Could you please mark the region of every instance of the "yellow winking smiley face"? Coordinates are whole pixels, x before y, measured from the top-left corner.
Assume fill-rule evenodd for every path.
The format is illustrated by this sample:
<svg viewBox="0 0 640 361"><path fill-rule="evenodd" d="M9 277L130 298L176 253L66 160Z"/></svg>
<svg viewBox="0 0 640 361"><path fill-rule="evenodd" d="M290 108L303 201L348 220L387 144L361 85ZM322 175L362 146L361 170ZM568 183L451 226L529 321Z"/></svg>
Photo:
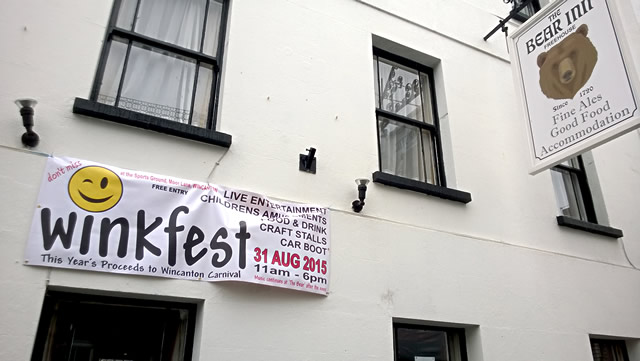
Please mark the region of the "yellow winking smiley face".
<svg viewBox="0 0 640 361"><path fill-rule="evenodd" d="M68 184L68 192L71 199L78 207L90 212L102 212L110 209L116 205L122 197L123 189L122 181L117 174L110 170L99 166L87 166L76 171L72 176Z"/></svg>

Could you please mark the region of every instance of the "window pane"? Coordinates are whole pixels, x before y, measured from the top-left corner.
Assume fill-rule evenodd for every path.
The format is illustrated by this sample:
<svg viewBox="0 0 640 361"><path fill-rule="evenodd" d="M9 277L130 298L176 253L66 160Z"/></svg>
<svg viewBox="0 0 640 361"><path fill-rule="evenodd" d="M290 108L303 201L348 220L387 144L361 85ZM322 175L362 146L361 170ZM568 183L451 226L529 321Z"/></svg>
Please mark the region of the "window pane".
<svg viewBox="0 0 640 361"><path fill-rule="evenodd" d="M423 115L425 122L432 125L434 124L433 115L431 94L429 78L427 74L420 73L420 83L423 108Z"/></svg>
<svg viewBox="0 0 640 361"><path fill-rule="evenodd" d="M204 18L206 0L139 0L141 1L135 28L136 32L153 38L193 50L199 51L200 49Z"/></svg>
<svg viewBox="0 0 640 361"><path fill-rule="evenodd" d="M146 114L183 123L188 123L192 96L195 72L195 60L181 57L175 54L153 48L137 43L133 43L129 58L120 100L119 107Z"/></svg>
<svg viewBox="0 0 640 361"><path fill-rule="evenodd" d="M382 117L379 117L380 150L381 170L384 172L407 178L425 182L435 183L435 155L433 152L433 143L431 140L431 136L428 131L424 130Z"/></svg>
<svg viewBox="0 0 640 361"><path fill-rule="evenodd" d="M576 174L561 169L556 168L552 170L552 176L554 179L554 186L559 209L562 215L582 220L587 220L583 199L582 191L581 191L577 175ZM560 184L559 179L562 179Z"/></svg>
<svg viewBox="0 0 640 361"><path fill-rule="evenodd" d="M374 89L375 94L376 108L380 108L380 82L381 82L378 71L378 59L375 55L373 58L374 78Z"/></svg>
<svg viewBox="0 0 640 361"><path fill-rule="evenodd" d="M420 133L422 133L422 142L423 152L425 159L425 164L426 182L437 185L440 183L437 181L436 158L435 144L432 136L429 131L424 130Z"/></svg>
<svg viewBox="0 0 640 361"><path fill-rule="evenodd" d="M218 42L221 22L222 10L222 3L217 0L212 0L209 5L206 29L205 37L204 46L203 52L208 55L215 56L217 55Z"/></svg>
<svg viewBox="0 0 640 361"><path fill-rule="evenodd" d="M576 169L581 169L580 163L578 157L574 157L574 158L569 159L568 162L570 165L572 167Z"/></svg>
<svg viewBox="0 0 640 361"><path fill-rule="evenodd" d="M447 341L448 341L448 346L449 356L451 361L462 361L462 349L461 345L462 341L459 333L449 333Z"/></svg>
<svg viewBox="0 0 640 361"><path fill-rule="evenodd" d="M559 164L561 164L568 167L574 168L578 170L581 170L580 164L578 159L579 157L580 156L572 158L571 158L561 163Z"/></svg>
<svg viewBox="0 0 640 361"><path fill-rule="evenodd" d="M442 331L424 330L417 329L397 328L396 332L397 342L397 361L435 360L438 361L455 361L449 357L446 332Z"/></svg>
<svg viewBox="0 0 640 361"><path fill-rule="evenodd" d="M122 0L120 7L118 16L116 24L117 27L122 28L128 30L132 30L133 24L133 18L134 20L136 6L138 1L136 0Z"/></svg>
<svg viewBox="0 0 640 361"><path fill-rule="evenodd" d="M197 85L192 118L192 125L204 128L207 128L207 118L209 106L211 98L211 93L212 85L215 79L213 73L212 66L208 64L202 64L199 68Z"/></svg>
<svg viewBox="0 0 640 361"><path fill-rule="evenodd" d="M382 109L387 111L419 121L424 121L422 105L422 95L428 98L429 94L421 94L421 78L418 71L384 59L379 58L379 78L381 79Z"/></svg>
<svg viewBox="0 0 640 361"><path fill-rule="evenodd" d="M115 101L121 76L127 48L127 44L126 40L114 37L111 42L107 60L97 101L109 105L115 105Z"/></svg>

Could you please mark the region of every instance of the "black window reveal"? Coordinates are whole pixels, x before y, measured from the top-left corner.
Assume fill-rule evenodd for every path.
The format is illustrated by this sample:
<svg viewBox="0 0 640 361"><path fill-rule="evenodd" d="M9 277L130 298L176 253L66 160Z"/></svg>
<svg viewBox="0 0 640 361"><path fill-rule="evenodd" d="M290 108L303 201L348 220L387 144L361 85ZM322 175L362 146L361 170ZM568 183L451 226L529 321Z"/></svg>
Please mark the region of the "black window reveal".
<svg viewBox="0 0 640 361"><path fill-rule="evenodd" d="M464 329L456 328L434 327L409 324L394 324L394 345L395 349L394 358L395 361L467 361L466 341L465 336Z"/></svg>
<svg viewBox="0 0 640 361"><path fill-rule="evenodd" d="M31 361L83 360L90 361L126 360L131 361L191 361L195 326L196 304L190 304L84 295L49 291L45 298Z"/></svg>

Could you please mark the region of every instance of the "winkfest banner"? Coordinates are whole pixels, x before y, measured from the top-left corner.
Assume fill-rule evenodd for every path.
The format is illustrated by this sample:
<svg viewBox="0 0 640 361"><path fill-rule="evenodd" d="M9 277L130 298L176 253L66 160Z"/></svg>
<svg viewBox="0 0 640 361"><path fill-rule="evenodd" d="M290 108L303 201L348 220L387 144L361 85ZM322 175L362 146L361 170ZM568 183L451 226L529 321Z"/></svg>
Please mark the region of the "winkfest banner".
<svg viewBox="0 0 640 361"><path fill-rule="evenodd" d="M275 201L261 195L220 186L138 171L127 170L83 160L51 157L47 162L26 249L26 264L51 267L207 281L240 281L286 288L327 295L329 288L330 252L330 221L328 209L318 206Z"/></svg>

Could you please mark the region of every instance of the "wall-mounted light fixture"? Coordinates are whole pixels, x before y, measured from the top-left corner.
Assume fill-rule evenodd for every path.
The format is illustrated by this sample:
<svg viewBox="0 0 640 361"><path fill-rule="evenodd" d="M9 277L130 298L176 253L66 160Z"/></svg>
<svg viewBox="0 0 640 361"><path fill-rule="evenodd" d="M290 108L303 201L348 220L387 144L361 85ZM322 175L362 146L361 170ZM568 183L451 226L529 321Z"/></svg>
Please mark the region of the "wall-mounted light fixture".
<svg viewBox="0 0 640 361"><path fill-rule="evenodd" d="M369 182L369 180L365 178L359 178L355 180L355 181L358 187L357 186L358 192L358 200L353 201L352 204L352 209L357 213L359 213L362 209L365 204L364 200L366 195L367 185Z"/></svg>
<svg viewBox="0 0 640 361"><path fill-rule="evenodd" d="M39 137L32 129L34 125L34 108L37 103L37 101L33 99L19 99L14 102L19 107L23 122L23 126L26 128L26 132L22 136L22 143L26 146L30 147L34 147L38 145L39 141Z"/></svg>
<svg viewBox="0 0 640 361"><path fill-rule="evenodd" d="M487 41L497 30L501 29L501 31L505 33L506 37L508 34L508 29L506 25L511 19L517 16L520 11L532 4L532 0L515 0L515 4L513 0L503 0L504 4L514 3L514 7L508 15L500 20L497 26L492 29L482 40Z"/></svg>
<svg viewBox="0 0 640 361"><path fill-rule="evenodd" d="M307 148L308 154L299 154L299 170L302 171L314 174L316 173L316 159L315 157L316 149L311 146L308 150Z"/></svg>

